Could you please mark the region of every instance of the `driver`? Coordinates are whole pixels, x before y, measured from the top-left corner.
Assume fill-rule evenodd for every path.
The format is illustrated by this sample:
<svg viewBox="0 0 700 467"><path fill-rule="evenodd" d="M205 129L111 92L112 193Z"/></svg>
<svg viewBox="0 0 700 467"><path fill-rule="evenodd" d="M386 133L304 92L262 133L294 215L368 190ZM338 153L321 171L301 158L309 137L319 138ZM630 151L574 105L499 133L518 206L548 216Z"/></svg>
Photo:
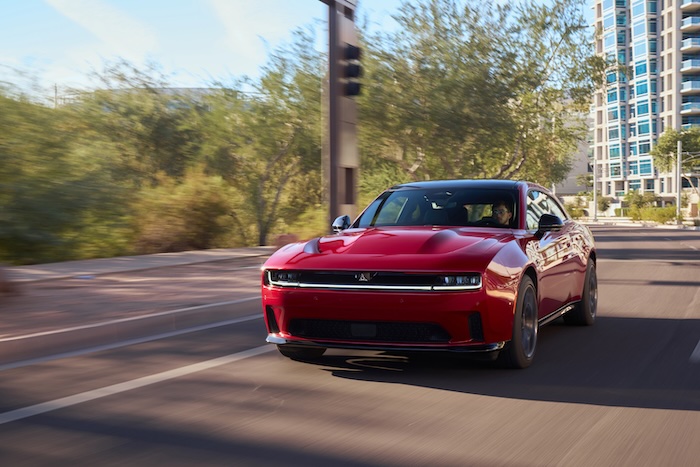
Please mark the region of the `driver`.
<svg viewBox="0 0 700 467"><path fill-rule="evenodd" d="M499 201L494 203L492 209L492 218L498 225L503 226L509 226L512 218L512 211L508 205L505 201Z"/></svg>

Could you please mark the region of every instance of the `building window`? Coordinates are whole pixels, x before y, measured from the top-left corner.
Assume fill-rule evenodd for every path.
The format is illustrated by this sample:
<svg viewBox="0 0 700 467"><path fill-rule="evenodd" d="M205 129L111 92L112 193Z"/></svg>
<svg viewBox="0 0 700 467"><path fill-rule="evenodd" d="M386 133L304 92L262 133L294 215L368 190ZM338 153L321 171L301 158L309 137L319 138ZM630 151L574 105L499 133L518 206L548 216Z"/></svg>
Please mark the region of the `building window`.
<svg viewBox="0 0 700 467"><path fill-rule="evenodd" d="M649 112L649 103L647 102L642 102L644 103L639 103L637 106L637 110L636 112L638 116L647 115Z"/></svg>
<svg viewBox="0 0 700 467"><path fill-rule="evenodd" d="M644 141L639 143L639 155L641 155L648 154L651 148L650 146L650 142L648 141Z"/></svg>
<svg viewBox="0 0 700 467"><path fill-rule="evenodd" d="M646 33L645 22L641 21L635 23L632 29L632 37L636 39L637 37L644 36Z"/></svg>
<svg viewBox="0 0 700 467"><path fill-rule="evenodd" d="M618 108L617 107L610 109L607 113L607 117L608 121L614 121L618 120L619 116Z"/></svg>
<svg viewBox="0 0 700 467"><path fill-rule="evenodd" d="M635 44L633 50L633 56L635 59L641 57L645 57L647 53L647 45L646 41L641 43Z"/></svg>
<svg viewBox="0 0 700 467"><path fill-rule="evenodd" d="M603 0L603 9L606 10L612 8L613 8L613 0Z"/></svg>
<svg viewBox="0 0 700 467"><path fill-rule="evenodd" d="M638 190L636 191L640 190L641 186L641 180L630 180L629 183L629 190L631 191Z"/></svg>
<svg viewBox="0 0 700 467"><path fill-rule="evenodd" d="M607 92L607 101L608 103L617 102L618 98L618 95L617 90L612 90Z"/></svg>
<svg viewBox="0 0 700 467"><path fill-rule="evenodd" d="M628 171L629 169L629 175L638 175L638 162L636 161L630 161L629 164Z"/></svg>
<svg viewBox="0 0 700 467"><path fill-rule="evenodd" d="M644 76L647 72L647 62L645 61L640 61L642 62L637 62L635 66L635 77Z"/></svg>
<svg viewBox="0 0 700 467"><path fill-rule="evenodd" d="M618 61L621 63L625 64L626 62L626 54L625 50L622 50L618 51Z"/></svg>
<svg viewBox="0 0 700 467"><path fill-rule="evenodd" d="M645 180L645 190L648 191L654 191L654 186L655 184L653 179L649 179Z"/></svg>
<svg viewBox="0 0 700 467"><path fill-rule="evenodd" d="M611 140L616 140L620 138L619 128L611 128L609 129L608 130L608 139Z"/></svg>
<svg viewBox="0 0 700 467"><path fill-rule="evenodd" d="M645 13L644 2L643 0L641 1L638 0L633 3L632 8L632 16L634 17L642 15Z"/></svg>
<svg viewBox="0 0 700 467"><path fill-rule="evenodd" d="M615 36L614 32L610 32L604 36L604 46L606 49L611 48L615 46Z"/></svg>
<svg viewBox="0 0 700 467"><path fill-rule="evenodd" d="M652 175L652 164L650 160L643 160L645 161L640 161L639 168L640 166L640 175L645 176Z"/></svg>
<svg viewBox="0 0 700 467"><path fill-rule="evenodd" d="M603 25L604 29L608 29L613 27L615 23L615 17L613 13L611 12L604 17L603 21Z"/></svg>
<svg viewBox="0 0 700 467"><path fill-rule="evenodd" d="M619 164L612 164L610 167L610 177L620 177L621 175L621 169Z"/></svg>
<svg viewBox="0 0 700 467"><path fill-rule="evenodd" d="M616 145L609 147L609 158L613 159L620 158L621 152L620 146Z"/></svg>
<svg viewBox="0 0 700 467"><path fill-rule="evenodd" d="M643 121L640 121L637 126L638 131L638 135L642 136L643 135L648 135L650 132L650 122L647 120Z"/></svg>
<svg viewBox="0 0 700 467"><path fill-rule="evenodd" d="M617 44L620 45L625 45L626 41L626 33L623 29L622 31L619 31L617 35Z"/></svg>
<svg viewBox="0 0 700 467"><path fill-rule="evenodd" d="M648 93L648 90L649 86L647 81L644 81L636 85L636 91L635 91L637 96L644 95Z"/></svg>

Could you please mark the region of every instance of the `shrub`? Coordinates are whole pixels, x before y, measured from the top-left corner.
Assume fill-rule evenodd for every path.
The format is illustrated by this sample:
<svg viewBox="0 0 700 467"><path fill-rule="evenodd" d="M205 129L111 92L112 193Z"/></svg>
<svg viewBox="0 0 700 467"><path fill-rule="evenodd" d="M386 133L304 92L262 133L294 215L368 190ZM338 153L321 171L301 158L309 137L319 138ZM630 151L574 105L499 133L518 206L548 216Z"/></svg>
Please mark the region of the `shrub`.
<svg viewBox="0 0 700 467"><path fill-rule="evenodd" d="M675 219L676 219L676 208L672 206L660 208L658 207L644 207L640 209L641 217L642 220L648 220L663 224L667 223Z"/></svg>

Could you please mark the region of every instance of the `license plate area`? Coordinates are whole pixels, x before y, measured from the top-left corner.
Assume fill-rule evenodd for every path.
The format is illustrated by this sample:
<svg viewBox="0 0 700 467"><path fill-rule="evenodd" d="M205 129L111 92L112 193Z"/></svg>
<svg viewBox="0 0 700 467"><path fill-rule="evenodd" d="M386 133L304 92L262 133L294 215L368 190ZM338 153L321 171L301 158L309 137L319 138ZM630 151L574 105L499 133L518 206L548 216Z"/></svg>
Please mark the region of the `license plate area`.
<svg viewBox="0 0 700 467"><path fill-rule="evenodd" d="M352 337L363 338L372 338L376 337L377 333L377 328L376 324L368 323L351 323L350 329Z"/></svg>

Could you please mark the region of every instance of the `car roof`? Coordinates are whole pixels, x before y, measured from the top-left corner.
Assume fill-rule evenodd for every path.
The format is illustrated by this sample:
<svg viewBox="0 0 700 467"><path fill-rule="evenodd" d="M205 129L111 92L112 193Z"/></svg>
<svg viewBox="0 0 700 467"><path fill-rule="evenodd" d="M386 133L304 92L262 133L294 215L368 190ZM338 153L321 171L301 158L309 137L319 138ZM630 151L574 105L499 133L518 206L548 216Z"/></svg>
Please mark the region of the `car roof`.
<svg viewBox="0 0 700 467"><path fill-rule="evenodd" d="M505 189L514 190L521 186L540 186L529 182L509 180L483 179L474 180L457 179L453 180L440 180L412 182L396 185L390 188L391 191L406 189L422 189L464 188L477 189Z"/></svg>

